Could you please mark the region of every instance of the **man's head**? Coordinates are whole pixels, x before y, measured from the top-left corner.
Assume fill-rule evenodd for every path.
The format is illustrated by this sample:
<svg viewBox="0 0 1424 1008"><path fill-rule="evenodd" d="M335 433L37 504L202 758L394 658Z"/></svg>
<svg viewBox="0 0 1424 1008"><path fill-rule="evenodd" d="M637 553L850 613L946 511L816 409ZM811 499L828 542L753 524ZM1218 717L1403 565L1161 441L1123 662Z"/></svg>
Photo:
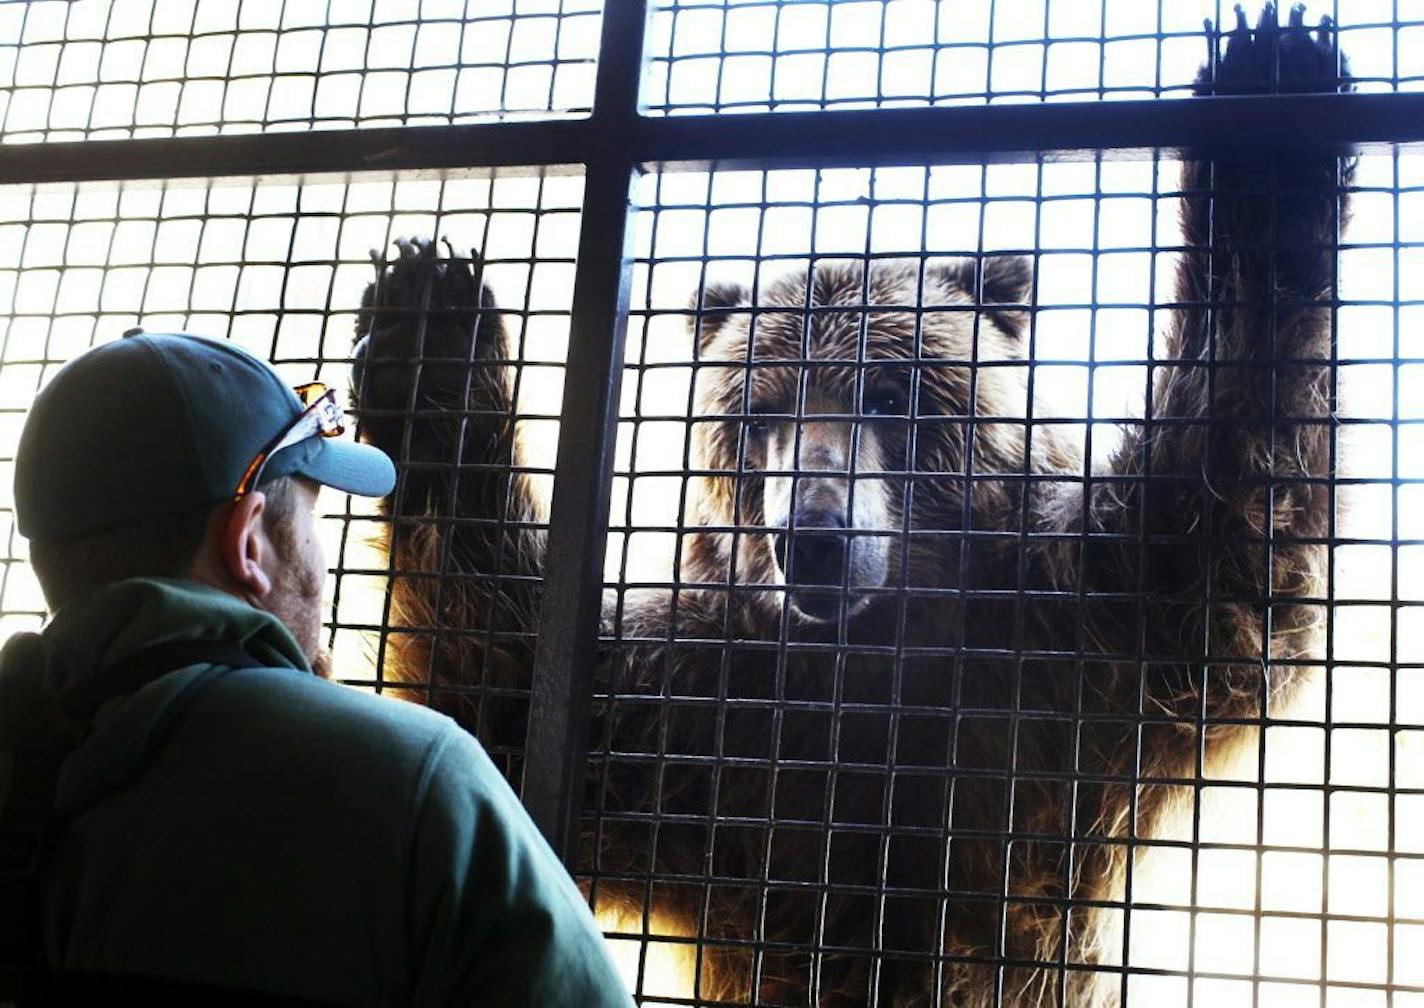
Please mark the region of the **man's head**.
<svg viewBox="0 0 1424 1008"><path fill-rule="evenodd" d="M38 396L22 433L16 461L15 494L19 530L31 540L31 559L52 610L112 581L139 576L181 577L210 583L280 617L310 657L316 658L324 564L315 533L313 512L319 484L374 497L390 492L394 468L379 450L334 437L340 421L330 397L309 407L268 365L232 344L193 336L135 334L89 351L62 369Z"/></svg>

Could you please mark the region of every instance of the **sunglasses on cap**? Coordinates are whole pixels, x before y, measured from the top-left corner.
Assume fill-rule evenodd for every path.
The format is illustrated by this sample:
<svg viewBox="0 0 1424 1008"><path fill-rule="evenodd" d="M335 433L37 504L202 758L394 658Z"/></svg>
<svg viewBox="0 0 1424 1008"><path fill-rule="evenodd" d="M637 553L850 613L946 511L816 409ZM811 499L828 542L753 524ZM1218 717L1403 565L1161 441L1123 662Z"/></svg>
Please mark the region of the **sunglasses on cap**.
<svg viewBox="0 0 1424 1008"><path fill-rule="evenodd" d="M318 381L297 386L294 390L305 408L291 423L260 451L256 454L248 465L234 492L234 500L239 499L259 485L261 475L269 459L282 450L314 436L327 438L341 435L345 430L342 413L336 402L335 390Z"/></svg>

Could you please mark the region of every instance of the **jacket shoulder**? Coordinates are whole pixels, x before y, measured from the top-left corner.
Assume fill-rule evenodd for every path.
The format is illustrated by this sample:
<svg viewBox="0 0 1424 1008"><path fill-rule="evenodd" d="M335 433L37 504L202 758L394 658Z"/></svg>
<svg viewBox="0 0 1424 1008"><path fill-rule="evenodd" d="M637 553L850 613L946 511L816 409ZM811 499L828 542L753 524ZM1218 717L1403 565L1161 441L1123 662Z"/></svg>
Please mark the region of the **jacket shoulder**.
<svg viewBox="0 0 1424 1008"><path fill-rule="evenodd" d="M364 776L369 785L399 777L402 786L425 773L440 751L465 734L450 718L418 705L327 681L292 669L244 669L223 677L197 697L187 718L189 730L207 725L236 734L233 743L242 748L262 749L305 764L329 764L345 774Z"/></svg>

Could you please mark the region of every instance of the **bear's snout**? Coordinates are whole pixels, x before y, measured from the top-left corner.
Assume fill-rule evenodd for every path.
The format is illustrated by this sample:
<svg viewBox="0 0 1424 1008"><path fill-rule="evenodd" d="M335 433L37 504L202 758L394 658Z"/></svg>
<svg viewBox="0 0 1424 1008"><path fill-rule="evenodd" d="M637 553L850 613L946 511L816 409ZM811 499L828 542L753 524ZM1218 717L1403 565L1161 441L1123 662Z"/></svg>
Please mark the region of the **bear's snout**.
<svg viewBox="0 0 1424 1008"><path fill-rule="evenodd" d="M858 613L871 599L863 589L880 587L884 584L888 565L888 540L882 536L856 534L846 514L834 510L804 509L796 512L790 528L773 531L771 541L780 581L791 589L786 594L786 600L800 617L817 622L827 622Z"/></svg>
<svg viewBox="0 0 1424 1008"><path fill-rule="evenodd" d="M778 531L774 537L775 554L789 584L838 585L846 580L847 537L842 530L846 528L846 516L824 511L797 514L795 518L795 531Z"/></svg>

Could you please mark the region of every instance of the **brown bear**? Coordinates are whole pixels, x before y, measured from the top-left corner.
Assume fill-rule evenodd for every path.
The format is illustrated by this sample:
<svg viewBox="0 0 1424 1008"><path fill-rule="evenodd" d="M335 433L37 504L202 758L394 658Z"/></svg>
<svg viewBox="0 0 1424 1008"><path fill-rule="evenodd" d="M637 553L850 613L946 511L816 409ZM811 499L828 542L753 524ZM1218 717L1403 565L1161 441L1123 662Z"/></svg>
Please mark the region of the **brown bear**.
<svg viewBox="0 0 1424 1008"><path fill-rule="evenodd" d="M1124 985L1118 934L1130 850L1213 763L1291 700L1318 649L1324 548L1331 526L1334 253L1349 170L1335 156L1186 156L1182 170L1183 242L1169 336L1153 350L1150 400L1104 472L1090 466L1058 426L1034 420L1026 378L1033 277L1024 259L820 261L757 292L714 285L694 300L696 394L689 524L676 560L675 586L614 591L606 598L591 807L579 865L598 907L696 941L695 1003L954 1005L1115 1004ZM384 674L459 719L497 751L519 751L544 560L541 506L516 467L513 348L477 257L444 256L431 241L402 241L364 297L353 380L364 436L400 460L403 482L389 504L394 634ZM1283 28L1269 6L1253 33L1242 18L1199 77L1199 94L1347 88L1328 18L1313 37L1296 7Z"/></svg>

